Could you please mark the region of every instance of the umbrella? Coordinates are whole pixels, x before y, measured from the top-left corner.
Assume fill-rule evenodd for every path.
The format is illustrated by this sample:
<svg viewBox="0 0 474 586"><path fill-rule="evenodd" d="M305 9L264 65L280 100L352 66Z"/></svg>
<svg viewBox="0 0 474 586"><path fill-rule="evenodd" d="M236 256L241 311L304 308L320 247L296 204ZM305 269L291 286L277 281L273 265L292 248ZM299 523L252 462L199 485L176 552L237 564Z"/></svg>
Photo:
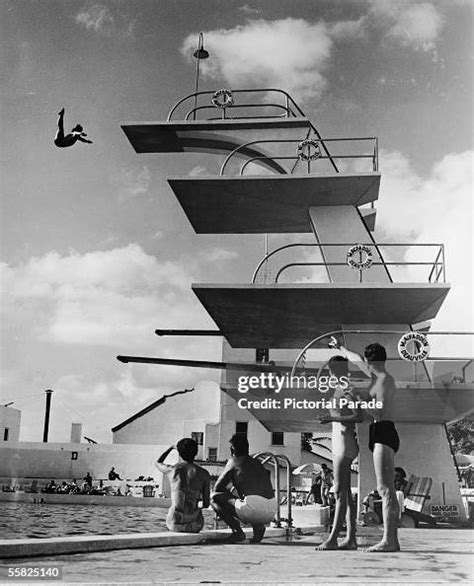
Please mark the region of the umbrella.
<svg viewBox="0 0 474 586"><path fill-rule="evenodd" d="M460 453L456 453L455 456L456 462L458 466L467 466L471 464L474 464L474 456Z"/></svg>
<svg viewBox="0 0 474 586"><path fill-rule="evenodd" d="M292 474L297 475L310 475L314 473L319 473L322 469L320 465L316 463L307 463L298 467L294 470L293 470Z"/></svg>

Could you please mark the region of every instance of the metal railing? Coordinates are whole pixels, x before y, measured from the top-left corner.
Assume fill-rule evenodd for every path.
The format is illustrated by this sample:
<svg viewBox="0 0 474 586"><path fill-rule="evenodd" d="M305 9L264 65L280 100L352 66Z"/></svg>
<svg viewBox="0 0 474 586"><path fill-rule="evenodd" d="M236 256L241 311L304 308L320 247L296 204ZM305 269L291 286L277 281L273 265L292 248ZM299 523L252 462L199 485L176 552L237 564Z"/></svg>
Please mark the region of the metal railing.
<svg viewBox="0 0 474 586"><path fill-rule="evenodd" d="M283 104L271 102L260 102L236 104L235 103L225 108L219 108L221 115L218 117L204 118L203 120L213 121L230 119L235 120L277 119L282 118L303 118L307 121L308 131L306 138L313 132L317 138L321 140L321 136L319 132L307 118L304 112L287 92L278 88L258 88L256 89L244 89L232 90L232 94L259 94L265 97L270 93L274 92L283 98ZM179 107L189 100L194 105L184 115L181 119L187 121L191 120L195 123L197 112L203 112L207 110L216 110L216 106L211 103L204 106L198 106L197 101L200 96L214 96L215 91L203 91L190 94L181 99L173 106L168 115L167 121L171 122ZM238 116L229 117L226 112L252 108L265 108L275 108L283 112L276 115ZM340 172L331 156L324 141L321 144L326 156L330 161L332 166L336 172Z"/></svg>
<svg viewBox="0 0 474 586"><path fill-rule="evenodd" d="M312 143L319 144L324 148L325 143L333 142L363 142L372 141L373 147L370 153L364 154L336 154L326 155L322 154L312 161L311 159L305 161L306 162L307 173L311 173L311 165L321 160L346 159L356 160L357 159L370 159L372 162L372 171L376 173L379 169L378 137L352 137L330 138L319 138L312 139ZM243 150L252 145L265 144L294 144L298 145L304 139L261 139L248 142L237 147L227 155L221 166L220 175L224 175L227 166L234 156L242 155ZM249 164L270 159L275 161L284 160L293 161L294 165L288 174L292 174L298 164L304 161L297 154L284 156L280 155L273 156L267 155L255 156L245 161L242 165L240 169L239 175L243 176L245 170Z"/></svg>
<svg viewBox="0 0 474 586"><path fill-rule="evenodd" d="M370 271L370 267L381 266L385 268L389 266L426 266L431 268L427 278L427 282L432 283L446 282L445 252L444 244L432 243L415 243L411 244L395 243L364 243L364 246L375 249L374 256L378 257L382 260L376 260L367 268L353 269L359 271L359 282L363 282L363 276L366 271ZM256 283L261 269L267 264L270 258L279 253L290 248L303 247L310 247L318 249L323 259L321 262L293 262L284 264L277 272L273 282L278 283L281 275L288 269L295 267L321 267L325 268L328 274L329 282L331 282L331 277L327 267L346 267L349 269L347 262L339 261L330 262L325 259L324 252L325 248L344 247L348 249L354 245L354 243L294 243L282 246L265 255L258 264L252 276L252 283ZM408 261L404 260L384 261L379 249L386 248L436 248L436 255L434 261Z"/></svg>
<svg viewBox="0 0 474 586"><path fill-rule="evenodd" d="M362 330L340 329L327 332L316 337L306 344L298 354L293 364L290 377L294 376L298 367L301 371L302 367L299 364L304 358L307 359L307 352L318 343L327 338L328 339L334 336L344 336L348 334L367 335L389 335L393 334L402 336L407 334L407 330ZM462 371L464 380L459 382L466 382L465 372L468 366L472 363L472 359L468 358L450 357L443 358L439 357L430 358L429 355L423 362L413 362L412 365L415 369L417 364L424 365L425 362L432 361L439 361L444 360L456 362L465 362ZM426 336L474 336L474 332L437 331L421 331ZM410 326L410 331L415 332L418 331ZM387 360L391 360L390 356Z"/></svg>
<svg viewBox="0 0 474 586"><path fill-rule="evenodd" d="M226 119L226 110L233 110L245 108L260 108L265 107L269 108L274 107L279 110L283 110L283 114L279 114L275 116L266 116L270 118L286 117L285 118L305 117L304 113L298 105L287 92L278 88L258 88L254 89L242 89L232 90L232 94L259 94L268 97L268 93L274 93L283 98L283 103L275 103L271 102L234 104L222 109L220 118L206 118L207 120ZM212 98L216 90L195 92L186 96L178 101L171 109L166 120L171 121L173 116L181 105L188 101L193 103L200 97L208 96ZM210 103L203 106L194 106L188 110L182 119L188 120L198 111L211 110L215 112L216 108L209 99ZM261 118L261 116L248 116L238 117L232 119L244 119Z"/></svg>
<svg viewBox="0 0 474 586"><path fill-rule="evenodd" d="M260 460L263 465L270 461L273 464L275 473L275 489L277 505L277 510L275 518L275 523L277 527L281 527L282 521L285 521L288 530L287 537L289 537L291 529L293 525L292 513L291 490L291 464L287 456L280 454L275 454L271 452L260 452L252 456L256 459ZM286 482L287 504L287 518L282 520L280 509L281 498L280 479L280 466L282 462L286 469Z"/></svg>

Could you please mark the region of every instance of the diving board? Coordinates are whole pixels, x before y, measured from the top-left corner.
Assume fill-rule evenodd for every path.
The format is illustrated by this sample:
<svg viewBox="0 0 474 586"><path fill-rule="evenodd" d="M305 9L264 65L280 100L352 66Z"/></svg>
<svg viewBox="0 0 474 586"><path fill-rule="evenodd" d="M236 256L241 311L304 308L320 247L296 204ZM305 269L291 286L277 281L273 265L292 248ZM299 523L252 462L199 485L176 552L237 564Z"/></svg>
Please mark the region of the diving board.
<svg viewBox="0 0 474 586"><path fill-rule="evenodd" d="M310 207L351 205L358 206L378 200L381 173L372 172L362 174L337 174L296 176L292 175L242 176L232 177L192 177L167 179L171 187L196 233L208 234L229 233L308 233L313 231L308 211Z"/></svg>
<svg viewBox="0 0 474 586"><path fill-rule="evenodd" d="M376 283L333 283L285 284L193 284L192 289L231 346L235 348L301 348L310 340L329 331L342 329L350 325L373 324L413 324L432 319L436 316L450 288L448 284Z"/></svg>

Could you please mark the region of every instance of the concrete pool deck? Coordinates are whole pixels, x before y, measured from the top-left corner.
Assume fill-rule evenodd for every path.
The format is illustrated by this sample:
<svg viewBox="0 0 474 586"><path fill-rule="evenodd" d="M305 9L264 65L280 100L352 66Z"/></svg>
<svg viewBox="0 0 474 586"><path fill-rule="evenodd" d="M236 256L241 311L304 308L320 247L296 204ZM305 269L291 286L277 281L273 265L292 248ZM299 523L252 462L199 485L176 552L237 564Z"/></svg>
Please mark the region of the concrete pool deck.
<svg viewBox="0 0 474 586"><path fill-rule="evenodd" d="M473 531L469 529L401 529L400 538L403 552L383 554L365 553L361 550L344 552L315 552L314 547L322 540L323 534L297 536L289 543L278 537L268 536L259 546L248 544L201 544L76 554L25 559L3 560L2 565L41 565L52 564L62 566L63 581L71 583L138 583L161 584L166 583L193 584L205 583L262 584L316 584L337 583L418 584L423 583L436 584L471 583L473 576ZM362 547L374 543L380 536L380 531L361 531L359 540Z"/></svg>

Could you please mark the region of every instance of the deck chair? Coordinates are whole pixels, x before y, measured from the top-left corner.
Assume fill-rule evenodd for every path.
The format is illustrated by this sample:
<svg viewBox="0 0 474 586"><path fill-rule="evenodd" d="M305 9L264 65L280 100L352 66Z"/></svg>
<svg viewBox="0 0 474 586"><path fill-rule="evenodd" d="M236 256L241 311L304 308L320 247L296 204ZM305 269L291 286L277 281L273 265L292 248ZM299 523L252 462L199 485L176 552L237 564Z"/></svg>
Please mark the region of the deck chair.
<svg viewBox="0 0 474 586"><path fill-rule="evenodd" d="M414 475L410 475L407 484L404 503L404 514L412 518L415 524L415 527L418 527L419 522L425 522L431 525L436 525L436 518L422 512L426 501L430 499L430 493L432 485L432 478L428 477L418 477Z"/></svg>

